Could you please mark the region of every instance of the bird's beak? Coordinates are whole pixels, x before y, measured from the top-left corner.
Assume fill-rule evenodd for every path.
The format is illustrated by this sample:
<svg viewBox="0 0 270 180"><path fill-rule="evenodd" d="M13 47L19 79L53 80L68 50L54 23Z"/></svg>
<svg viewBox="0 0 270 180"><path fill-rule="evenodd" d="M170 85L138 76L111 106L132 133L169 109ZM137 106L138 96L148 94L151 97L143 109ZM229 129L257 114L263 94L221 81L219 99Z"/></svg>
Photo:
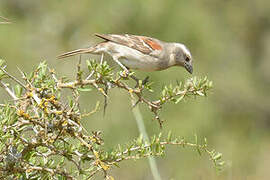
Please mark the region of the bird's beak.
<svg viewBox="0 0 270 180"><path fill-rule="evenodd" d="M191 64L185 63L184 66L187 71L191 74L193 73L193 68Z"/></svg>

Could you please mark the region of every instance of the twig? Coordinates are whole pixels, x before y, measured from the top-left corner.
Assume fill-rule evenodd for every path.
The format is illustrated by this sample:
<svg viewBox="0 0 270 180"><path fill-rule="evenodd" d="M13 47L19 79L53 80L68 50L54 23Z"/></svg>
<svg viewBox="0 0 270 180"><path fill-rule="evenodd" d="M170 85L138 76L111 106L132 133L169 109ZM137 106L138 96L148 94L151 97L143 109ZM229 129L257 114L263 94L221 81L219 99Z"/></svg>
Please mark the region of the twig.
<svg viewBox="0 0 270 180"><path fill-rule="evenodd" d="M12 22L8 21L10 20L2 16L0 16L0 18L4 20L6 22L0 22L0 24L10 24Z"/></svg>
<svg viewBox="0 0 270 180"><path fill-rule="evenodd" d="M6 104L0 104L0 107L8 107L15 108L17 107L12 105Z"/></svg>
<svg viewBox="0 0 270 180"><path fill-rule="evenodd" d="M94 85L96 82L96 80L83 80L81 81L76 81L65 83L58 82L57 84L58 88L67 88L74 89L78 86L87 85Z"/></svg>
<svg viewBox="0 0 270 180"><path fill-rule="evenodd" d="M20 85L25 89L26 89L26 86L15 77L7 72L4 68L0 67L1 71L2 71L9 77L13 80Z"/></svg>
<svg viewBox="0 0 270 180"><path fill-rule="evenodd" d="M6 92L15 100L17 100L18 99L15 94L11 91L7 85L1 81L0 82L0 86L3 87Z"/></svg>

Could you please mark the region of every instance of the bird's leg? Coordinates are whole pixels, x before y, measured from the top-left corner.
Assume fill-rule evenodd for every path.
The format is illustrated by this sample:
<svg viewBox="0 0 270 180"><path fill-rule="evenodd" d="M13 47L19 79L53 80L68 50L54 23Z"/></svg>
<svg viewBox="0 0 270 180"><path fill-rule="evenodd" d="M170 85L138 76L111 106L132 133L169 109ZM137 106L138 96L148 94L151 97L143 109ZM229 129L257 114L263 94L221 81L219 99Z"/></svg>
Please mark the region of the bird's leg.
<svg viewBox="0 0 270 180"><path fill-rule="evenodd" d="M120 74L124 77L127 77L129 74L130 73L128 68L121 63L118 59L117 57L113 56L113 60L124 70L122 74ZM149 78L149 76L148 76L143 80L142 81L137 78L133 75L130 75L131 78L136 81L136 83L135 88L139 87L140 83L142 84L140 85L143 85L147 83Z"/></svg>
<svg viewBox="0 0 270 180"><path fill-rule="evenodd" d="M122 77L127 77L129 75L129 71L127 67L126 67L119 61L117 57L113 57L113 60L124 70L122 74L124 76Z"/></svg>
<svg viewBox="0 0 270 180"><path fill-rule="evenodd" d="M130 72L129 73L129 68L128 68L121 63L118 59L117 57L113 57L113 60L124 70L122 74L120 74L124 77L127 77L128 76ZM130 75L131 78L136 81L136 83L135 88L139 87L140 84L143 85L147 83L149 78L149 76L148 76L143 80L142 81L137 78L133 75Z"/></svg>

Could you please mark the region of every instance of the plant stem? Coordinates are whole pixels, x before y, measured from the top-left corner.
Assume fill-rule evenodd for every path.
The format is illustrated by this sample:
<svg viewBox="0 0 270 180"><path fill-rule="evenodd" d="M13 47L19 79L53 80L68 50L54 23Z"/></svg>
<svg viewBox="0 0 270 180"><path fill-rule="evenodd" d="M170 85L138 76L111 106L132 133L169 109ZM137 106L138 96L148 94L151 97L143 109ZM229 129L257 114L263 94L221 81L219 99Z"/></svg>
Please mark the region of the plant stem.
<svg viewBox="0 0 270 180"><path fill-rule="evenodd" d="M136 121L140 134L142 134L144 140L149 143L149 138L147 133L145 127L144 123L143 118L138 105L136 105L133 109L132 111L134 116L136 120ZM156 161L154 157L152 156L148 156L148 160L151 170L154 180L161 180L161 177L158 170ZM131 98L132 104L136 103L135 99L133 98Z"/></svg>

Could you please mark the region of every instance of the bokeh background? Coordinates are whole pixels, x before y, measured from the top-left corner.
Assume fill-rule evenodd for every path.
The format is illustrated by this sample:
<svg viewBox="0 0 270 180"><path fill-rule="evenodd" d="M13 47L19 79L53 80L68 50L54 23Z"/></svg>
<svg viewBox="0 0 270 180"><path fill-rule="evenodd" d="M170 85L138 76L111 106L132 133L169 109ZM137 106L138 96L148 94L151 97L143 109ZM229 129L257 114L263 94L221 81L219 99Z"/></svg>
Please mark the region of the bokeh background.
<svg viewBox="0 0 270 180"><path fill-rule="evenodd" d="M77 57L62 61L56 60L56 55L66 51L88 46L100 41L91 34L96 32L103 33L126 33L151 36L167 41L181 42L187 45L194 57L194 76L207 77L214 82L214 88L207 98L190 99L177 105L167 105L162 111L161 115L166 121L161 131L157 122L151 120L152 115L145 106L140 106L143 114L147 130L150 135L171 130L175 134L193 141L195 132L200 139L207 138L210 147L222 152L227 163L226 169L221 173L217 174L206 156L199 157L197 153L189 149L173 147L168 147L166 156L162 158L157 158L158 167L163 179L243 179L247 180L260 179L269 179L270 155L270 100L269 96L270 86L270 1L266 0L229 0L225 1L203 0L199 1L191 0L116 0L112 1L92 0L49 0L45 1L27 0L0 0L0 15L10 19L13 24L5 25L0 25L0 58L5 59L11 72L18 76L17 67L27 72L31 71L41 61L46 60L50 67L54 68L60 76L75 77ZM102 130L107 149L115 147L118 143L122 144L139 135L134 118L131 111L129 97L119 90L113 90L110 95L107 113L104 118L102 110L83 122L88 130ZM116 168L111 172L116 179L152 179L147 159L135 161L129 161L121 163L120 168ZM153 86L157 98L162 86L180 80L184 80L190 76L184 69L176 68L171 68L166 71L146 73L137 72L138 76L143 77L149 75L151 80L155 82ZM82 94L82 109L90 110L94 107L97 100L103 101L102 96L96 96L95 92L86 92ZM1 102L6 98L5 92L0 91ZM83 59L92 58L99 58L96 56L83 56Z"/></svg>

